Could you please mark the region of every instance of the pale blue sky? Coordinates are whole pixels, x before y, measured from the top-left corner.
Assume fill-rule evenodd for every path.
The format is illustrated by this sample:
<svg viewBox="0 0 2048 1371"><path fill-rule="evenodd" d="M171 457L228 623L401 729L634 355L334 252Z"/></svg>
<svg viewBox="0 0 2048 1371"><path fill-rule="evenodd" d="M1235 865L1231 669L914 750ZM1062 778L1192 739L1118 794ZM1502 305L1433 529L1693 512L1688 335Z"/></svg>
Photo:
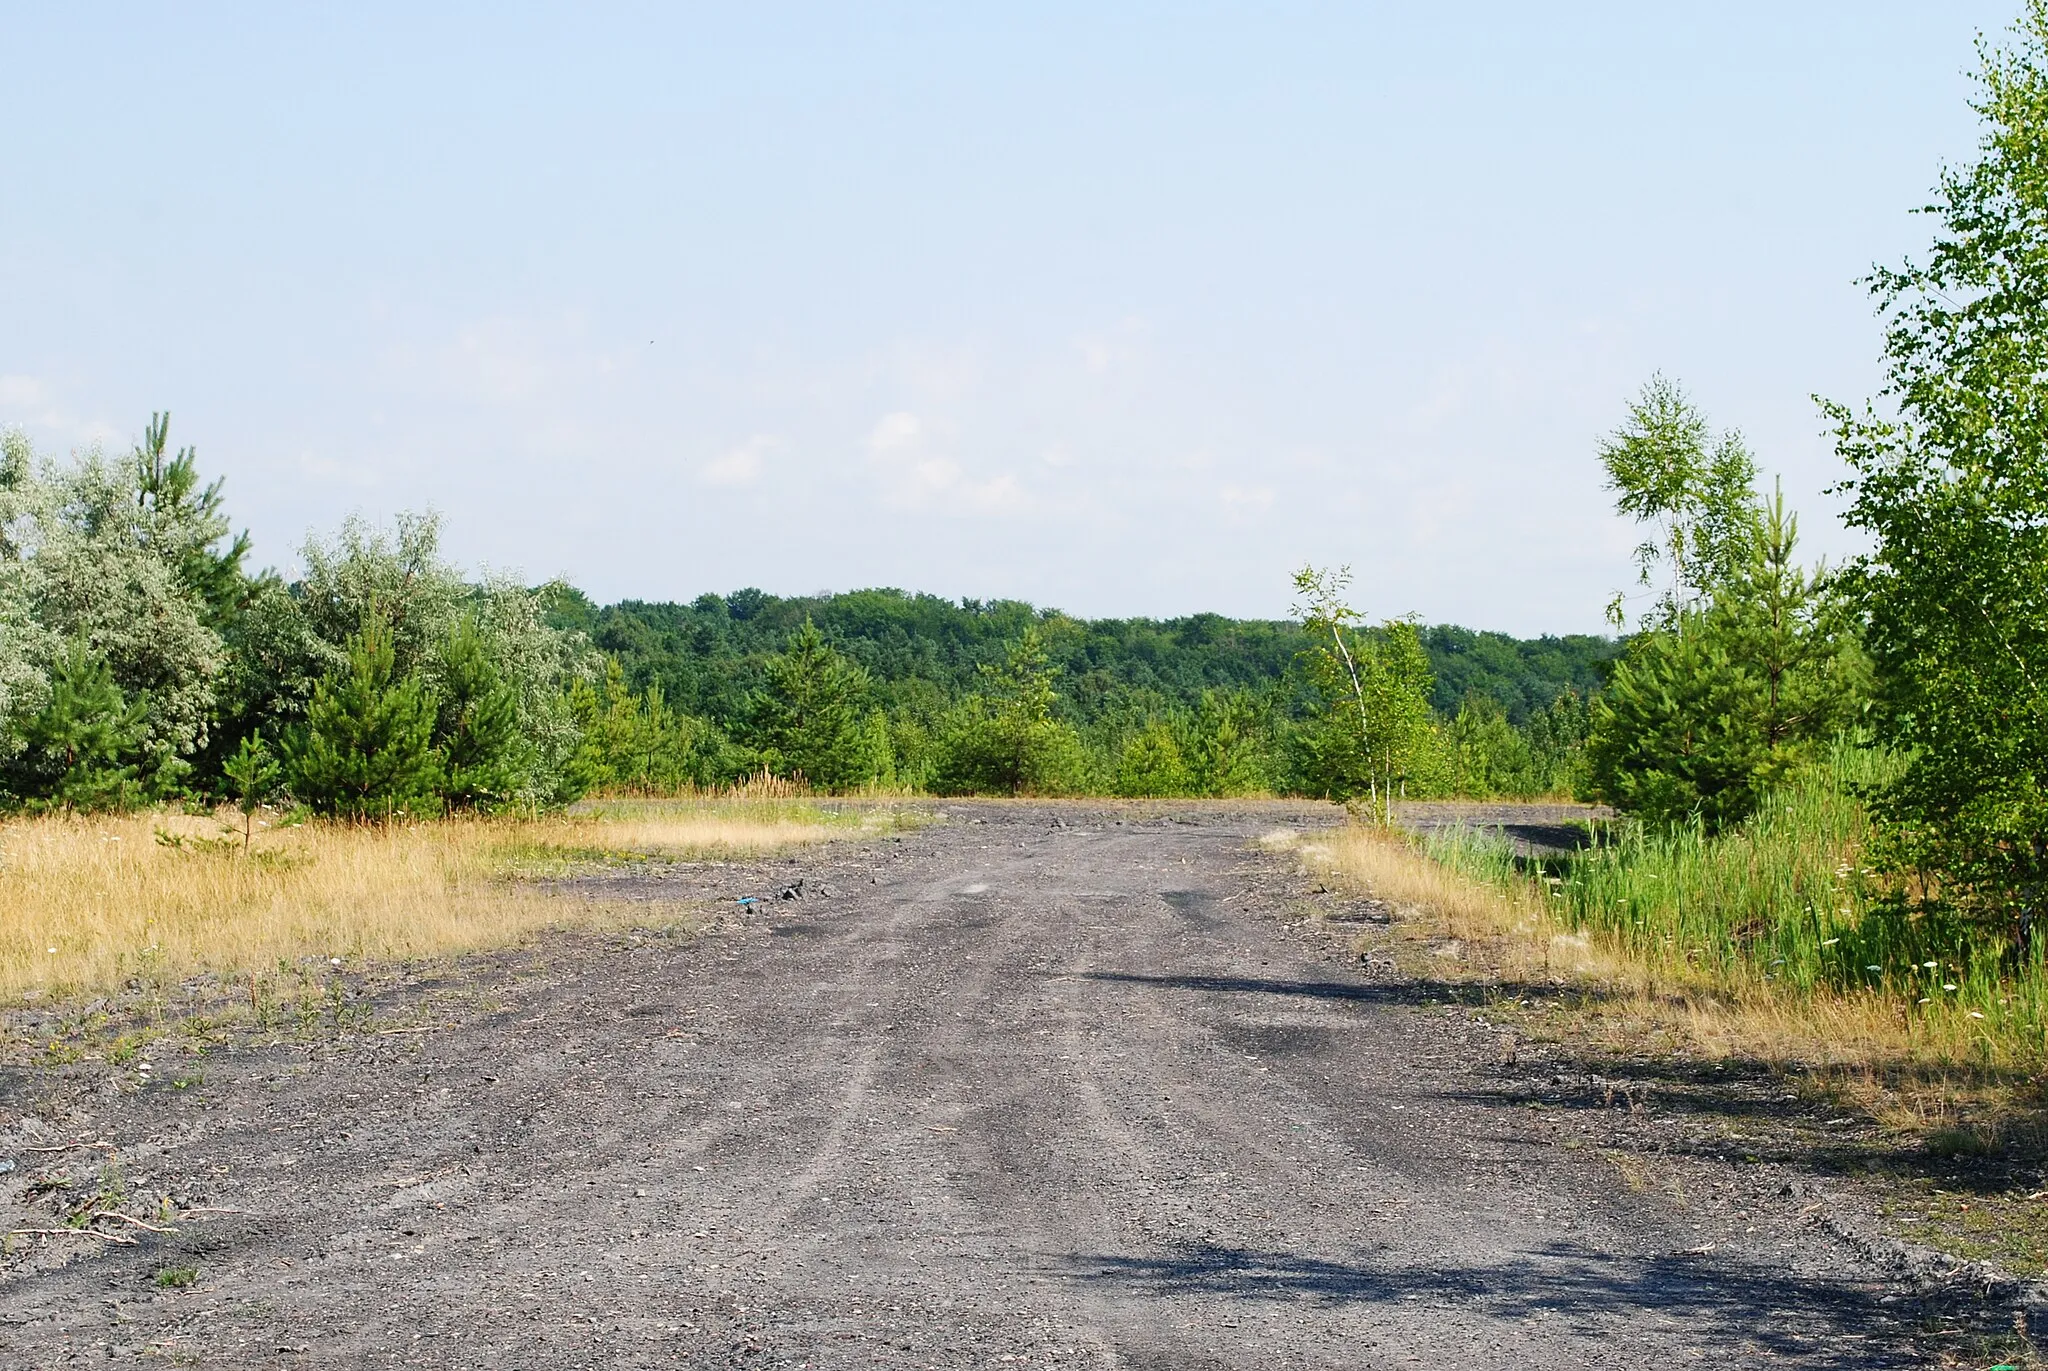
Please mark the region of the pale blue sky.
<svg viewBox="0 0 2048 1371"><path fill-rule="evenodd" d="M1848 548L1821 491L1838 474L1809 395L1859 400L1876 386L1878 333L1857 277L1926 243L1922 205L1941 165L1972 154L1972 38L2007 25L2018 3L1569 5L498 6L0 6L9 106L0 169L0 425L22 425L45 450L133 442L151 409L168 408L271 564L351 510L439 509L458 560L570 578L602 600L894 585L952 596L1020 597L1086 614L1286 613L1289 570L1305 559L1356 564L1363 608L1520 632L1596 630L1635 536L1606 512L1593 446L1652 369L1676 376L1786 480L1816 552Z"/></svg>

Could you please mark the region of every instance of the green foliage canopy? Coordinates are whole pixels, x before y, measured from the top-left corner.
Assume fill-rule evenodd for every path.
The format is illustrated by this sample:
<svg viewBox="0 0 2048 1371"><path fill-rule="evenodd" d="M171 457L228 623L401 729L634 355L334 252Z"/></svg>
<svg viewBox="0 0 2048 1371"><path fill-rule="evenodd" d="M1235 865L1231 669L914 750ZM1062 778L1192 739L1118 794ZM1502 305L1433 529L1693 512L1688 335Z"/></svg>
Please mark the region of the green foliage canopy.
<svg viewBox="0 0 2048 1371"><path fill-rule="evenodd" d="M1876 797L1888 864L1923 878L1922 891L1994 923L2032 927L2048 887L2048 0L2030 0L2008 48L1981 47L1977 110L1985 125L1978 158L1941 176L1930 212L1938 229L1926 261L1878 271L1870 282L1886 326L1884 408L1829 405L1839 452L1850 468L1848 521L1871 534L1875 547L1853 569L1878 686L1871 722L1879 739L1907 760L1903 772Z"/></svg>

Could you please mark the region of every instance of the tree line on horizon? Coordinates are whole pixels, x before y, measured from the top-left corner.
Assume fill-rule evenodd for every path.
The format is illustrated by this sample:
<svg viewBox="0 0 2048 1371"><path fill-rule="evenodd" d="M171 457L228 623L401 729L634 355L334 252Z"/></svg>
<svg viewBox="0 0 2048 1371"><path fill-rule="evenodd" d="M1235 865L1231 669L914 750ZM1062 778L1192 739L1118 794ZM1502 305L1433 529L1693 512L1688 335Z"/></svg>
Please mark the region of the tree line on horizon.
<svg viewBox="0 0 2048 1371"><path fill-rule="evenodd" d="M17 809L90 810L176 800L294 801L315 812L356 818L559 806L593 791L712 787L767 772L837 792L877 786L952 794L1345 795L1348 786L1329 754L1318 682L1302 667L1303 625L1198 615L1178 620L1081 620L1014 601L955 601L882 589L786 600L751 588L682 605L631 601L600 608L568 584L468 579L440 555L435 517L401 515L389 529L348 518L331 538L308 538L296 580L248 568L249 538L230 533L220 482L203 483L191 448L171 451L167 416L153 416L141 443L118 459L98 450L42 459L19 432L0 443L0 802ZM1567 786L1588 698L1616 644L1595 635L1525 641L1441 625L1424 631L1445 747L1418 792L1535 793Z"/></svg>

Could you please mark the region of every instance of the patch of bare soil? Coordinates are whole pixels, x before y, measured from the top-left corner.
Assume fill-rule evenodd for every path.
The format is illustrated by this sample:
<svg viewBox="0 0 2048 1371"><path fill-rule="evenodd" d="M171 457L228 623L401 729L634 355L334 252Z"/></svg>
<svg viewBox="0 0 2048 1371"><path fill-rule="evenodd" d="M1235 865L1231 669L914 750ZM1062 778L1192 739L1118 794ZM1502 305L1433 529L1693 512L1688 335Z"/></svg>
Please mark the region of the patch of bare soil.
<svg viewBox="0 0 2048 1371"><path fill-rule="evenodd" d="M1349 931L1385 912L1324 890L1254 842L1266 830L1337 822L1335 809L1279 805L1117 806L950 803L948 822L899 839L751 866L635 865L580 878L609 894L698 911L697 935L572 937L360 989L372 1012L316 1034L237 1040L197 1056L156 1043L147 1074L133 1063L16 1064L0 1085L0 1191L9 1228L105 1232L14 1238L0 1286L0 1364L38 1366L144 1358L238 1366L1358 1368L1363 1367L1924 1366L2006 1309L1886 1265L1827 1221L1836 1202L1805 1159L1689 1146L1698 1111L1679 1088L1591 1078L1558 1048L1504 1049L1501 1012L1471 993L1357 963Z"/></svg>

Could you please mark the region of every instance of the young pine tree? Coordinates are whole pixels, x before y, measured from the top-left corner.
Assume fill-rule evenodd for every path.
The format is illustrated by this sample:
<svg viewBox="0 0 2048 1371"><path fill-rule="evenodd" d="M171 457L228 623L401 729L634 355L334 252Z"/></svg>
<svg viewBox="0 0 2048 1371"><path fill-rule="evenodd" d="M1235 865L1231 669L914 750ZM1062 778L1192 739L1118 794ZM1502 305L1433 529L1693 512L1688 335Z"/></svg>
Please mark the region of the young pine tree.
<svg viewBox="0 0 2048 1371"><path fill-rule="evenodd" d="M1192 793L1205 796L1233 796L1254 793L1262 788L1263 739L1255 706L1246 691L1203 690L1193 717L1188 723L1181 748Z"/></svg>
<svg viewBox="0 0 2048 1371"><path fill-rule="evenodd" d="M441 757L433 745L436 703L416 678L396 678L391 632L381 619L371 616L348 641L348 665L317 684L305 722L288 737L285 748L286 771L295 796L318 812L355 819L376 819L440 808Z"/></svg>
<svg viewBox="0 0 2048 1371"><path fill-rule="evenodd" d="M245 587L243 563L251 547L247 531L230 537L230 526L222 510L222 479L200 486L195 450L188 447L168 456L169 413L152 414L143 441L133 453L139 523L145 540L199 599L208 625L218 631L239 607Z"/></svg>
<svg viewBox="0 0 2048 1371"><path fill-rule="evenodd" d="M32 806L82 810L125 808L140 800L141 787L137 779L138 750L144 736L147 701L125 699L105 659L80 639L74 639L51 666L48 700L23 726L24 751L15 760L17 793Z"/></svg>
<svg viewBox="0 0 2048 1371"><path fill-rule="evenodd" d="M643 692L633 692L617 659L607 659L602 682L576 681L568 694L569 711L579 731L579 746L567 769L568 788L573 795L622 790L645 794L671 793L685 786L711 784L745 769L745 759L727 755L738 752L709 721L676 711L667 704L659 685L651 685Z"/></svg>
<svg viewBox="0 0 2048 1371"><path fill-rule="evenodd" d="M450 806L486 812L500 810L513 803L528 789L535 747L522 728L518 694L491 657L488 646L472 617L464 616L442 650L440 695L434 737L441 755L444 774L442 788Z"/></svg>
<svg viewBox="0 0 2048 1371"><path fill-rule="evenodd" d="M259 732L243 738L235 751L227 757L222 766L222 772L230 786L236 805L244 820L245 854L252 847L254 815L273 794L283 772Z"/></svg>
<svg viewBox="0 0 2048 1371"><path fill-rule="evenodd" d="M1041 633L1034 624L1009 648L1003 665L981 667L983 689L956 707L943 723L936 756L934 787L944 794L966 793L1058 795L1080 790L1086 777L1087 757L1073 727L1055 716L1057 668L1053 667Z"/></svg>
<svg viewBox="0 0 2048 1371"><path fill-rule="evenodd" d="M1865 696L1860 648L1822 582L1795 564L1797 525L1779 496L1765 507L1742 562L1715 586L1711 604L1683 610L1669 625L1639 634L1619 661L1605 690L1593 701L1585 759L1591 790L1622 811L1666 827L1696 819L1710 832L1735 824L1751 814L1762 794L1854 718Z"/></svg>
<svg viewBox="0 0 2048 1371"><path fill-rule="evenodd" d="M1135 797L1173 796L1189 794L1192 780L1173 730L1165 721L1154 719L1126 741L1119 758L1116 779L1117 794Z"/></svg>
<svg viewBox="0 0 2048 1371"><path fill-rule="evenodd" d="M876 757L868 715L871 684L867 671L830 647L809 618L789 640L785 652L768 659L765 684L751 703L750 738L770 770L782 775L799 775L823 790L844 790L878 779L877 766L886 766L886 758Z"/></svg>

